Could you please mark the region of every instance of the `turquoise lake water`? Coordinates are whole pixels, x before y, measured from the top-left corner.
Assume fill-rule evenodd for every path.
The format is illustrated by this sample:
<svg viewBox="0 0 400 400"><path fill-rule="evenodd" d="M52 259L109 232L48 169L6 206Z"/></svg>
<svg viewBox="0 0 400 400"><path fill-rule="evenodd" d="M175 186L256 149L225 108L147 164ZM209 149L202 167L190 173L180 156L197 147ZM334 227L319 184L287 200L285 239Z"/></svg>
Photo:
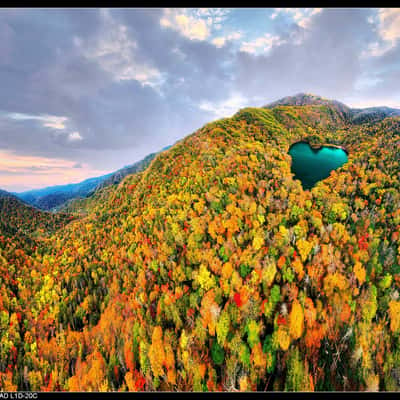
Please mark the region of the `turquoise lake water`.
<svg viewBox="0 0 400 400"><path fill-rule="evenodd" d="M307 190L312 188L317 182L326 178L329 176L331 171L340 167L347 162L348 157L345 151L339 148L325 146L317 150L310 147L308 143L299 142L290 147L289 154L292 158L292 163L291 170L295 175L295 179L298 179L302 182L303 188Z"/></svg>

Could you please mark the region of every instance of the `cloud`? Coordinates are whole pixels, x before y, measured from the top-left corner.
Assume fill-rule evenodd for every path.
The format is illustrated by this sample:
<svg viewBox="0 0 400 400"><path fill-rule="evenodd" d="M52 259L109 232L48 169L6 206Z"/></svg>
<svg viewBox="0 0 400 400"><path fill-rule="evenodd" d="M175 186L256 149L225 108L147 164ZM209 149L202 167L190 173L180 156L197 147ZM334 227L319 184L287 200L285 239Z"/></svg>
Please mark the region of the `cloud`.
<svg viewBox="0 0 400 400"><path fill-rule="evenodd" d="M211 40L211 43L215 45L215 46L219 48L223 46L229 41L235 41L239 40L242 36L242 33L240 32L235 32L222 36L218 36Z"/></svg>
<svg viewBox="0 0 400 400"><path fill-rule="evenodd" d="M281 45L287 41L278 36L268 33L263 36L255 39L255 40L247 42L243 42L240 48L241 51L253 54L267 53L272 47Z"/></svg>
<svg viewBox="0 0 400 400"><path fill-rule="evenodd" d="M369 18L369 22L373 28L377 33L377 40L370 44L362 53L362 57L366 58L371 57L380 57L390 50L395 47L399 40L400 36L400 9L396 8L379 8L376 13Z"/></svg>
<svg viewBox="0 0 400 400"><path fill-rule="evenodd" d="M378 10L378 15L377 17L379 26L378 31L382 39L394 43L400 38L400 8L382 8Z"/></svg>
<svg viewBox="0 0 400 400"><path fill-rule="evenodd" d="M349 99L348 105L355 108L366 108L371 107L384 106L393 108L400 109L400 97L396 100L391 100L386 97L388 96L384 96L382 97L376 97L373 99L369 100Z"/></svg>
<svg viewBox="0 0 400 400"><path fill-rule="evenodd" d="M399 106L400 102L400 39L394 42L390 41L382 41L379 32L377 32L378 38L372 42L376 44L375 51L362 52L362 59L365 67L358 80L359 90L357 94L359 97L358 101L390 106L395 108Z"/></svg>
<svg viewBox="0 0 400 400"><path fill-rule="evenodd" d="M185 37L191 40L200 40L200 41L208 39L213 31L221 29L222 25L220 24L223 22L230 10L217 8L216 9L206 8L201 8L199 9L165 9L163 15L160 20L160 25L163 27L175 30Z"/></svg>
<svg viewBox="0 0 400 400"><path fill-rule="evenodd" d="M361 52L360 57L363 58L376 57L380 57L393 47L392 43L386 42L379 40L381 41L376 41L368 44L368 46Z"/></svg>
<svg viewBox="0 0 400 400"><path fill-rule="evenodd" d="M23 190L27 188L27 182L30 188L38 188L58 184L63 184L80 181L93 176L99 176L110 172L100 169L89 168L88 164L82 164L80 170L74 169L74 163L68 160L51 158L27 156L21 156L12 152L4 151L0 151L0 187L6 190L13 191Z"/></svg>
<svg viewBox="0 0 400 400"><path fill-rule="evenodd" d="M5 115L17 121L32 120L36 120L41 121L43 126L49 128L55 129L57 130L61 130L65 129L65 124L68 119L67 117L54 116L50 115L32 115L20 113L9 113Z"/></svg>
<svg viewBox="0 0 400 400"><path fill-rule="evenodd" d="M145 63L136 52L137 44L133 37L129 36L127 26L118 22L111 14L108 10L101 10L102 22L102 33L91 40L85 40L79 37L74 37L74 44L82 53L85 57L98 63L104 70L112 75L114 79L118 81L131 80L136 80L143 84L153 85L157 83L161 76L160 72L155 68Z"/></svg>
<svg viewBox="0 0 400 400"><path fill-rule="evenodd" d="M64 123L69 119L65 117L54 117L46 120L46 122L42 125L45 127L51 128L53 129L60 130L65 129L65 125Z"/></svg>
<svg viewBox="0 0 400 400"><path fill-rule="evenodd" d="M308 28L311 23L312 19L313 16L322 12L322 8L313 8L309 13L301 16L297 19L295 17L295 21L299 24L298 25L303 28Z"/></svg>
<svg viewBox="0 0 400 400"><path fill-rule="evenodd" d="M308 28L312 20L313 16L322 12L323 8L275 8L275 11L271 14L270 18L275 19L279 15L286 15L293 19L293 21L303 28Z"/></svg>
<svg viewBox="0 0 400 400"><path fill-rule="evenodd" d="M230 117L240 109L245 107L254 106L256 102L261 100L261 98L251 99L251 100L245 97L239 93L234 93L225 100L217 102L204 101L199 104L199 108L211 114L215 117L219 118Z"/></svg>
<svg viewBox="0 0 400 400"><path fill-rule="evenodd" d="M222 29L223 25L230 13L231 13L232 9L228 8L200 8L198 9L190 9L193 14L199 17L206 18L208 23L210 24L213 29L217 30Z"/></svg>
<svg viewBox="0 0 400 400"><path fill-rule="evenodd" d="M367 9L324 9L320 12L314 14L311 22L307 29L302 28L297 24L291 25L287 31L282 30L280 34L282 42L279 46L273 46L267 54L256 55L243 52L239 53L237 67L236 87L245 97L252 97L264 92L267 101L298 92L311 92L330 98L342 98L354 91L356 82L363 70L363 66L360 61L359 54L375 37L367 20L371 12ZM277 30L288 25L277 18L274 21ZM290 37L301 37L299 41L290 40Z"/></svg>
<svg viewBox="0 0 400 400"><path fill-rule="evenodd" d="M210 35L210 31L206 20L202 19L198 19L192 16L187 15L178 11L175 11L171 9L166 9L164 15L160 21L161 26L164 27L174 29L181 33L184 36L192 40L205 40Z"/></svg>
<svg viewBox="0 0 400 400"><path fill-rule="evenodd" d="M68 136L68 140L71 141L79 141L83 140L83 138L78 131L73 131L75 132L71 132Z"/></svg>
<svg viewBox="0 0 400 400"><path fill-rule="evenodd" d="M63 117L48 115L32 115L20 113L4 113L3 111L2 116L18 122L19 121L31 121L29 120L39 121L43 127L49 128L53 130L56 130L55 137L59 137L65 134L69 142L74 142L83 140L83 138L78 131L74 131L68 134L65 130L68 119L67 117Z"/></svg>

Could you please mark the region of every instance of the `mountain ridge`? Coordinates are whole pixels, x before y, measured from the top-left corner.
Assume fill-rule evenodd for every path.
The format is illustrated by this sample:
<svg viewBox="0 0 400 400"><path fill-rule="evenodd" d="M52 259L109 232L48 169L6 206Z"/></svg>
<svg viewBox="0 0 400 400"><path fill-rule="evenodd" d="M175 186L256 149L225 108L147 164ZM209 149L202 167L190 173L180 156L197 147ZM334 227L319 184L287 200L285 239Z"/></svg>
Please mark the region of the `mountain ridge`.
<svg viewBox="0 0 400 400"><path fill-rule="evenodd" d="M279 106L310 106L308 105L327 106L336 109L345 119L354 124L360 124L368 122L376 122L388 117L400 116L400 109L391 108L386 106L379 106L363 108L352 108L341 102L321 97L321 96L309 93L299 93L292 96L287 96L266 105L262 108L273 108Z"/></svg>
<svg viewBox="0 0 400 400"><path fill-rule="evenodd" d="M132 173L135 173L146 168L152 160L159 152L155 152L148 155L144 158L130 165L121 168L116 171L97 177L91 177L80 182L62 185L56 185L38 189L34 189L22 192L12 194L24 201L26 203L47 211L51 210L56 211L69 201L79 198L85 198L91 195L97 191L107 186L119 183L124 177ZM170 146L165 146L160 152L172 147Z"/></svg>

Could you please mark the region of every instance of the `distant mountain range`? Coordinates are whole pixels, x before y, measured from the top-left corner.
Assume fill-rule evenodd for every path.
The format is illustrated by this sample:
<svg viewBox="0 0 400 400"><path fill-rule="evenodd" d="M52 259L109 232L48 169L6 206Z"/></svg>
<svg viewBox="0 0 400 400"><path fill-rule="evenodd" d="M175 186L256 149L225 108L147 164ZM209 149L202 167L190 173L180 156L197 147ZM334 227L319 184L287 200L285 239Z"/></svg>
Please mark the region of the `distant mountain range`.
<svg viewBox="0 0 400 400"><path fill-rule="evenodd" d="M377 122L387 117L400 116L400 109L396 109L383 106L381 107L371 107L362 109L358 108L351 108L339 101L326 99L312 94L300 93L296 95L285 97L269 104L263 107L271 109L278 106L295 106L318 105L325 105L335 109L343 118L354 124L360 124L368 122Z"/></svg>
<svg viewBox="0 0 400 400"><path fill-rule="evenodd" d="M101 176L87 179L81 182L75 184L59 185L38 189L31 190L19 193L11 193L15 196L22 200L26 203L43 210L50 210L57 209L68 201L77 198L85 198L100 189L120 182L127 175L142 171L146 168L159 152L155 152L148 155L143 159L131 165L123 167L115 172ZM167 146L160 151L164 151L172 146ZM0 197L2 192L12 195L4 191L0 191Z"/></svg>
<svg viewBox="0 0 400 400"><path fill-rule="evenodd" d="M0 199L12 197L10 198L18 198L13 194L11 193L0 189Z"/></svg>
<svg viewBox="0 0 400 400"><path fill-rule="evenodd" d="M79 183L74 184L60 185L53 186L40 189L31 190L20 193L12 193L25 202L38 208L45 210L49 210L64 203L70 199L78 197L84 197L94 191L99 184L112 175L111 173L103 176L87 179Z"/></svg>

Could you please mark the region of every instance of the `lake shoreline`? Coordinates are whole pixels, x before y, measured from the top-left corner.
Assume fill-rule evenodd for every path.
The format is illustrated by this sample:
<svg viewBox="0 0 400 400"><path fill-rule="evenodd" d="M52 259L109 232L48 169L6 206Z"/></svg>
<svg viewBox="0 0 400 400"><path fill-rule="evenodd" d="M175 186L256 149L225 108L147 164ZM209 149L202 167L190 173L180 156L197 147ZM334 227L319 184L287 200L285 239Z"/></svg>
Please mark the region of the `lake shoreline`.
<svg viewBox="0 0 400 400"><path fill-rule="evenodd" d="M349 155L349 151L344 147L339 145L331 144L328 143L324 144L316 145L311 143L306 139L302 139L290 145L289 150L290 152L290 148L298 143L305 143L309 145L313 150L317 150L318 151L324 147L328 147L337 148L342 150L347 154L345 155Z"/></svg>
<svg viewBox="0 0 400 400"><path fill-rule="evenodd" d="M304 189L309 190L319 182L329 177L332 171L336 170L345 164L348 160L348 156L346 151L336 145L321 145L311 146L309 142L305 140L293 144L290 149L288 154L292 157L291 170L295 177L295 178L300 180Z"/></svg>

